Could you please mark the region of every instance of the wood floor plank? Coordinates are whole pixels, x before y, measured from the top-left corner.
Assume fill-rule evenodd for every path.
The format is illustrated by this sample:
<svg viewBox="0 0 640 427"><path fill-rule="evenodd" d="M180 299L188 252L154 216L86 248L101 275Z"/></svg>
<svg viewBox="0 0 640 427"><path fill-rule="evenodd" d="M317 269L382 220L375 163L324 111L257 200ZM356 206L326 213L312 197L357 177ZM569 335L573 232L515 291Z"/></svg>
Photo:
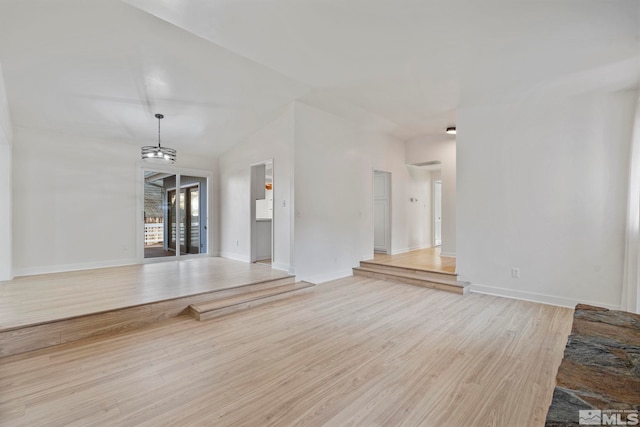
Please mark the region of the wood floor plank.
<svg viewBox="0 0 640 427"><path fill-rule="evenodd" d="M572 310L478 294L463 296L360 277L352 277L317 286L316 291L229 315L208 323L182 317L112 336L98 337L0 359L0 424L4 426L35 425L214 425L219 426L242 425L349 425L378 426L395 425L542 426L551 397L557 368L571 327Z"/></svg>
<svg viewBox="0 0 640 427"><path fill-rule="evenodd" d="M259 264L252 264L216 257L208 257L197 259L69 272L20 277L10 281L0 282L0 332L27 325L35 325L63 319L68 319L92 313L98 313L191 295L225 289L243 284L289 277L287 273Z"/></svg>
<svg viewBox="0 0 640 427"><path fill-rule="evenodd" d="M427 248L415 250L399 254L389 255L390 254L374 253L374 260L368 260L377 264L393 266L419 270L432 271L439 271L445 273L455 273L456 269L456 258L452 257L441 256L441 250L438 246L434 248Z"/></svg>

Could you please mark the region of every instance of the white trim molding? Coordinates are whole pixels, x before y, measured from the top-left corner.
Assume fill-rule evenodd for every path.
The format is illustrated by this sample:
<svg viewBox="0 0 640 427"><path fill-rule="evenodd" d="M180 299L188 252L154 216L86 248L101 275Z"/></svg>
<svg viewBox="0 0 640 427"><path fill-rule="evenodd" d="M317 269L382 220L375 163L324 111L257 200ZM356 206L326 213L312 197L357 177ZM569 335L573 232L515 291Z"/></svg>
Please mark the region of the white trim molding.
<svg viewBox="0 0 640 427"><path fill-rule="evenodd" d="M428 245L423 245L407 248L400 249L394 250L391 251L391 255L394 255L401 254L417 250L425 249L429 248L433 248L433 246L426 244Z"/></svg>
<svg viewBox="0 0 640 427"><path fill-rule="evenodd" d="M220 254L220 257L244 262L249 263L250 263L250 257L244 254L240 254L222 251Z"/></svg>
<svg viewBox="0 0 640 427"><path fill-rule="evenodd" d="M620 305L613 305L607 303L569 298L514 290L472 283L470 286L470 292L527 301L538 303L570 308L574 308L578 304L585 304L607 308L613 310L620 310Z"/></svg>
<svg viewBox="0 0 640 427"><path fill-rule="evenodd" d="M272 268L275 269L284 271L288 272L290 271L290 267L289 264L279 263L273 262L271 265Z"/></svg>
<svg viewBox="0 0 640 427"><path fill-rule="evenodd" d="M104 268L113 267L117 267L140 264L136 258L130 258L126 259L108 261L90 262L64 265L44 266L37 267L19 268L14 271L16 277L25 276L44 274L56 273Z"/></svg>
<svg viewBox="0 0 640 427"><path fill-rule="evenodd" d="M341 270L329 273L307 277L301 277L298 279L314 284L319 284L339 279L352 276L354 271L351 268L347 270Z"/></svg>

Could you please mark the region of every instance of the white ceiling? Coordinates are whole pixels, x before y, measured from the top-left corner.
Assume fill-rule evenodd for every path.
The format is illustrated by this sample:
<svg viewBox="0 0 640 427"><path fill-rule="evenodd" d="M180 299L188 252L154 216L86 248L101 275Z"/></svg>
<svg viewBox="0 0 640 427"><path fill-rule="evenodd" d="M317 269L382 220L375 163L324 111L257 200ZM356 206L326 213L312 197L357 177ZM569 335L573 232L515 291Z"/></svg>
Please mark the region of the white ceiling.
<svg viewBox="0 0 640 427"><path fill-rule="evenodd" d="M14 125L41 128L123 139L135 143L156 137L155 111L164 113L163 142L179 150L218 155L274 117L286 104L298 99L350 118L364 127L386 131L402 139L442 132L446 126L455 123L456 110L462 106L500 102L524 96L554 96L600 90L619 90L637 86L640 73L640 0L207 0L28 0L0 0L0 57Z"/></svg>

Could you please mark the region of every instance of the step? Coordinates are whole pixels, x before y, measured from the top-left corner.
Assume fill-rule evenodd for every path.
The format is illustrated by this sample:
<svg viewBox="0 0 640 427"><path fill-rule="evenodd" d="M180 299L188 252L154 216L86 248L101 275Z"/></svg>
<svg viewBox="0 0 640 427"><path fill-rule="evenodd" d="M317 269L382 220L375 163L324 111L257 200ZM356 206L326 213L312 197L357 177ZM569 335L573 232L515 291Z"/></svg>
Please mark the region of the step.
<svg viewBox="0 0 640 427"><path fill-rule="evenodd" d="M297 282L295 283L248 292L230 297L217 299L209 302L189 306L190 312L193 317L198 320L206 320L263 304L298 295L306 292L312 290L315 285L307 282Z"/></svg>
<svg viewBox="0 0 640 427"><path fill-rule="evenodd" d="M438 283L446 283L454 285L457 283L457 274L453 273L423 269L386 265L368 261L360 261L360 268L364 268L368 270L384 273L401 274L406 277L434 281Z"/></svg>
<svg viewBox="0 0 640 427"><path fill-rule="evenodd" d="M0 357L13 355L106 334L118 333L175 317L188 314L190 306L204 304L213 300L227 299L253 292L277 288L295 283L295 276L290 275L275 279L262 280L227 288L210 290L196 294L186 295L136 305L114 308L110 310L51 320L44 322L19 326L5 329L0 328Z"/></svg>
<svg viewBox="0 0 640 427"><path fill-rule="evenodd" d="M456 281L456 283L445 283L413 277L402 273L386 272L382 272L360 267L355 267L353 270L354 275L363 276L389 281L398 282L434 289L447 291L459 294L465 294L468 292L469 282Z"/></svg>
<svg viewBox="0 0 640 427"><path fill-rule="evenodd" d="M292 284L296 283L296 275L291 275L277 279L266 280L249 284L242 286L237 286L229 289L225 291L221 291L214 296L223 298L230 297L234 295L240 295L245 293L250 292L277 287L284 285Z"/></svg>

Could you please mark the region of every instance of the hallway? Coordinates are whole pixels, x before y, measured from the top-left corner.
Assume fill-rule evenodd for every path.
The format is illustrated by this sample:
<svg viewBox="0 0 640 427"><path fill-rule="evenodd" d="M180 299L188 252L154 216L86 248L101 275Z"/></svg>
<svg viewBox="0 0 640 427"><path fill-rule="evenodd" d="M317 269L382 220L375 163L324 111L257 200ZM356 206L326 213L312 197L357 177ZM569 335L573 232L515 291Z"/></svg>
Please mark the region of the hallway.
<svg viewBox="0 0 640 427"><path fill-rule="evenodd" d="M452 257L444 257L440 255L441 251L439 246L434 248L427 248L394 255L375 253L373 260L368 260L379 264L397 267L409 268L419 270L452 273L456 273L456 259Z"/></svg>

